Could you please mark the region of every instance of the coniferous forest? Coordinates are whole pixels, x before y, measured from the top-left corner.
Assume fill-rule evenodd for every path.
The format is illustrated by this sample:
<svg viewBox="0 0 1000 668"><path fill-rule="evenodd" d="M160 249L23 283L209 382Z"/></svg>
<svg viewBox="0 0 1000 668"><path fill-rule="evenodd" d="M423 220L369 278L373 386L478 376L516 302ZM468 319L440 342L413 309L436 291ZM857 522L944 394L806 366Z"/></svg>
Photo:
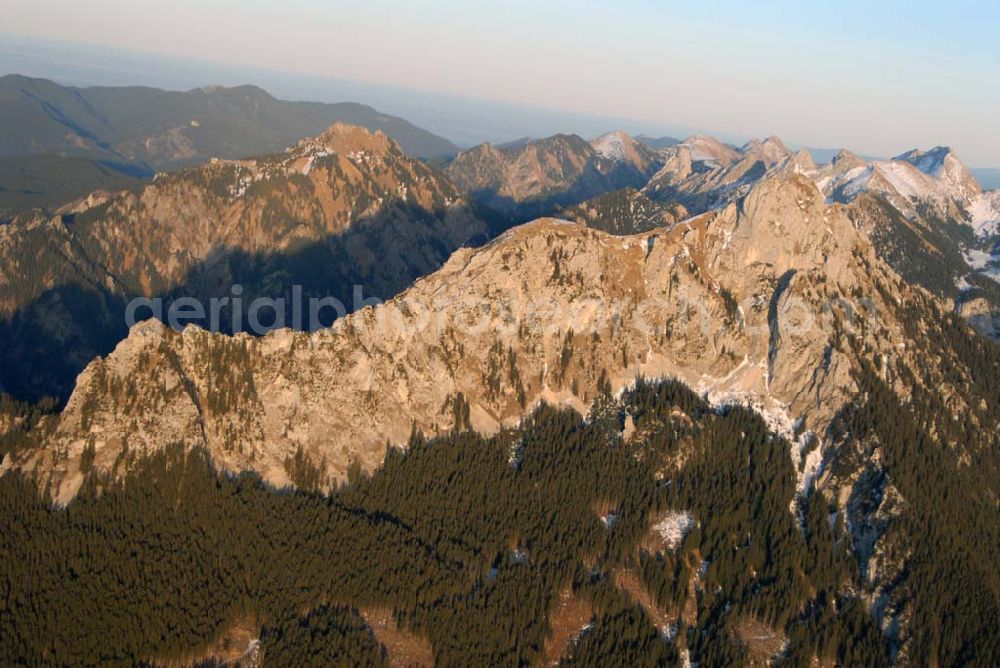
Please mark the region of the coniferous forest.
<svg viewBox="0 0 1000 668"><path fill-rule="evenodd" d="M0 663L7 665L122 665L191 663L234 624L256 619L264 665L383 665L389 658L359 611L390 608L399 627L428 640L440 665L521 665L545 662L561 596L584 602L594 613L556 658L573 665L674 665L686 657L705 666L759 663L761 628L779 640L770 658L782 665L887 665L902 652L948 665L1000 665L1000 574L995 448L979 449L971 466L943 443L972 434L956 419L935 428L898 400L873 368L863 368L856 378L864 390L839 421L843 453L877 442L884 453L884 470L909 504L886 530L886 543L904 566L878 601L866 593L864 551L852 542L844 514L821 493L797 495L789 442L771 433L757 413L740 407L714 408L678 382L642 382L618 399L603 395L585 419L574 412L542 406L516 429L487 438L463 429L431 440L414 433L406 449L391 449L382 469L331 492L268 489L255 475L217 473L204 452L175 449L137 463L121 481L90 475L79 496L64 508L55 507L26 475L0 477ZM671 512L685 512L694 522L677 546L657 544L649 527ZM886 608L905 610L911 632L905 639L894 634ZM971 388L995 403L997 384L992 380ZM913 398L921 407L941 409L930 395ZM626 415L635 434L623 439Z"/></svg>

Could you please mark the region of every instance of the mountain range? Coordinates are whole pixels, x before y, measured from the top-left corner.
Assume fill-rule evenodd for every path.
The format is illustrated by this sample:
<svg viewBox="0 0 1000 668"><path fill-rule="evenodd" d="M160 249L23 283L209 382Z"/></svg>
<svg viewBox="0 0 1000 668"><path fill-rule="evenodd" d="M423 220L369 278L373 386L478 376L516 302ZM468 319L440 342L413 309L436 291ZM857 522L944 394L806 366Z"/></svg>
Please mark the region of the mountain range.
<svg viewBox="0 0 1000 668"><path fill-rule="evenodd" d="M293 283L305 297L334 295L348 313L353 308L355 284L368 297L389 298L442 265L454 249L495 236L527 217L556 214L618 236L647 233L743 202L762 183L800 178L814 185L828 206L838 203L893 270L948 303L987 336L996 337L1000 300L994 249L1000 234L1000 199L983 190L950 150L913 151L891 161L867 162L845 151L820 168L804 150L793 154L775 137L736 148L700 135L656 152L623 133L610 133L590 142L571 135L529 141L519 148L498 149L487 144L459 154L442 172L409 157L388 136L337 124L314 139L303 140L283 154L246 160L214 160L209 164L159 176L148 185L118 193L99 192L64 206L56 217L33 213L4 226L1 248L8 269L0 278L5 389L23 398L67 397L76 374L97 354L107 354L125 335L123 309L133 296L223 298L236 283L246 290L246 304L258 295L290 296ZM231 314L216 326L232 331ZM280 322L291 322L289 309Z"/></svg>
<svg viewBox="0 0 1000 668"><path fill-rule="evenodd" d="M250 90L228 89L175 94L227 108L222 117L169 135L212 127L211 140L182 158L177 142L100 138L80 90L61 101L60 114L10 113L44 127L55 147L66 131L88 161L104 150L134 161L198 162L122 189L106 188L71 198L53 211L22 214L0 228L0 355L6 399L0 404L2 541L4 658L45 657L53 662L194 663L220 659L237 637L267 664L368 656L373 664L416 657L448 664L739 664L852 665L993 664L999 659L1000 567L994 546L1000 538L1000 203L947 147L910 151L890 160L867 160L843 150L822 166L774 137L733 146L706 136L656 141L613 131L590 141L571 134L470 148L434 165L412 156L390 132L338 123L268 155L208 159L232 127L270 127L271 108L289 109ZM131 299L237 298L217 327L170 327L163 316L124 326ZM310 325L295 322L295 298L336 298L343 308ZM242 332L257 298L269 300L271 332ZM69 623L57 625L40 612L60 605ZM231 120L249 99L252 124ZM54 119L73 110L77 131Z"/></svg>
<svg viewBox="0 0 1000 668"><path fill-rule="evenodd" d="M696 136L664 151L665 165L641 191L652 199L681 203L695 214L738 200L763 179L779 175L801 174L814 182L830 203L851 203L855 212L866 209L865 214L854 214L858 225L864 225L882 256L904 277L950 300L987 335L996 337L999 296L996 291L998 226L1000 207L997 191L983 191L973 175L950 149L941 146L926 152L914 150L890 160L867 161L847 151L840 151L829 164L817 166L807 151L790 152L777 138L751 142L737 149L708 137Z"/></svg>
<svg viewBox="0 0 1000 668"><path fill-rule="evenodd" d="M480 433L494 433L541 401L569 403L585 413L603 373L615 393L640 377L672 377L719 396L754 397L790 438L794 419L811 433L822 434L855 391L849 370L861 362L828 347L834 329L853 327L871 356L890 355L916 371L921 358L898 350L910 327L929 328L931 323L903 323L894 303L925 300L902 283L842 208L828 208L818 187L801 176L762 182L739 204L678 225L620 238L547 219L514 228L480 250L459 250L443 267L385 305L353 314L325 331L295 334L288 330L251 340L188 329L176 335L155 320L134 329L109 357L88 366L41 453L63 458L42 465L59 500L68 500L80 483L78 460L88 445L81 433L96 433L94 466L110 469L127 443L131 453L154 452L178 441L208 448L217 463L233 470L253 468L278 487L290 483L282 464L299 451L318 467L323 480L341 480L354 461L370 472L381 463L387 443L403 443L414 426L427 434L452 427L453 403L461 396L470 404L469 425ZM533 303L558 304L562 317L535 325L531 320ZM877 323L851 322L854 309L879 314ZM484 312L489 325L466 332L466 319ZM231 359L222 376L212 376L206 361ZM613 303L614 313L588 312L587 303ZM928 302L923 318L941 317ZM136 412L135 406L157 406L155 413ZM830 298L844 302L826 314ZM921 351L931 342L909 342ZM428 312L438 316L422 327ZM823 221L818 234L810 221ZM850 302L859 293L869 301Z"/></svg>

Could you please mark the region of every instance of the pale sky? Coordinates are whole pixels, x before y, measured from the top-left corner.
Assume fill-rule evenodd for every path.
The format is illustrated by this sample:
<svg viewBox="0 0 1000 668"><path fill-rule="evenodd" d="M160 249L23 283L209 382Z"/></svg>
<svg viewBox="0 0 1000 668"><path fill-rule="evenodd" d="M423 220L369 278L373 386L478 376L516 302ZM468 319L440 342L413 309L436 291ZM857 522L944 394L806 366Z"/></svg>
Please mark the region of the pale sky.
<svg viewBox="0 0 1000 668"><path fill-rule="evenodd" d="M75 41L244 66L387 84L486 99L711 130L734 136L778 135L791 144L825 147L847 146L869 154L894 155L910 148L949 144L972 166L1000 166L1000 4L994 0L885 0L818 2L781 0L748 2L648 0L423 1L215 0L0 0L3 33Z"/></svg>

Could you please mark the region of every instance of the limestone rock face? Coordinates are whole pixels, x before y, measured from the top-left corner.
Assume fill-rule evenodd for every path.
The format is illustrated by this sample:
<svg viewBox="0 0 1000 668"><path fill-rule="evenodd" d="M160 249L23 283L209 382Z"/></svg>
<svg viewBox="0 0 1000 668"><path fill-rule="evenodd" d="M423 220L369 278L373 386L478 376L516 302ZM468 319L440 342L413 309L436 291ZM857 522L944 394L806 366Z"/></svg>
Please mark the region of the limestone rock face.
<svg viewBox="0 0 1000 668"><path fill-rule="evenodd" d="M72 497L81 482L80 460L88 448L98 469L123 472L130 459L175 443L207 447L218 465L229 470L254 469L277 486L293 482L289 462L298 455L313 463L329 483L342 479L353 461L368 470L380 465L388 444L403 445L414 427L431 434L464 425L488 433L515 422L540 401L565 403L585 411L604 376L616 391L640 377L676 377L719 401L749 401L773 418L773 427L792 436L793 424L821 436L835 413L854 392L850 371L856 361L835 332L852 331L876 354L895 355L902 338L895 304L911 291L874 253L868 238L856 229L842 205L828 206L818 188L804 176L763 181L747 197L720 210L671 226L632 236L616 236L556 219L542 219L513 229L479 249L458 249L444 266L389 302L354 313L312 334L280 330L259 338L213 334L190 326L180 334L152 321L137 325L110 355L86 367L64 411L35 429L36 445L5 464L35 471L61 501Z"/></svg>

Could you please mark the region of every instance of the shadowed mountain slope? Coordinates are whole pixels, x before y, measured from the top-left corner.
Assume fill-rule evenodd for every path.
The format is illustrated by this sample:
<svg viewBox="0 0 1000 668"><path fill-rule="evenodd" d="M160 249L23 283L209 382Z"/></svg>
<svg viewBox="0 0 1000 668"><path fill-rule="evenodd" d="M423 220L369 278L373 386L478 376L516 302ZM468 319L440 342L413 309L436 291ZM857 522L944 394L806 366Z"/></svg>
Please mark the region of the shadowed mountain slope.
<svg viewBox="0 0 1000 668"><path fill-rule="evenodd" d="M388 297L408 286L413 279L436 269L458 245L486 239L486 226L474 215L460 192L439 172L404 153L388 136L352 126L336 125L314 139L305 140L283 154L239 161L221 161L157 177L152 183L135 189L85 199L55 217L29 216L0 227L0 306L4 388L23 398L36 399L45 394L66 396L76 373L97 354L106 354L125 333L124 303L135 296L193 296L205 303L212 297L231 297L230 288L239 282L244 291L244 309L257 294L273 298L288 296L294 284L303 287L303 297L336 297L352 310L354 285L364 290L365 296Z"/></svg>

